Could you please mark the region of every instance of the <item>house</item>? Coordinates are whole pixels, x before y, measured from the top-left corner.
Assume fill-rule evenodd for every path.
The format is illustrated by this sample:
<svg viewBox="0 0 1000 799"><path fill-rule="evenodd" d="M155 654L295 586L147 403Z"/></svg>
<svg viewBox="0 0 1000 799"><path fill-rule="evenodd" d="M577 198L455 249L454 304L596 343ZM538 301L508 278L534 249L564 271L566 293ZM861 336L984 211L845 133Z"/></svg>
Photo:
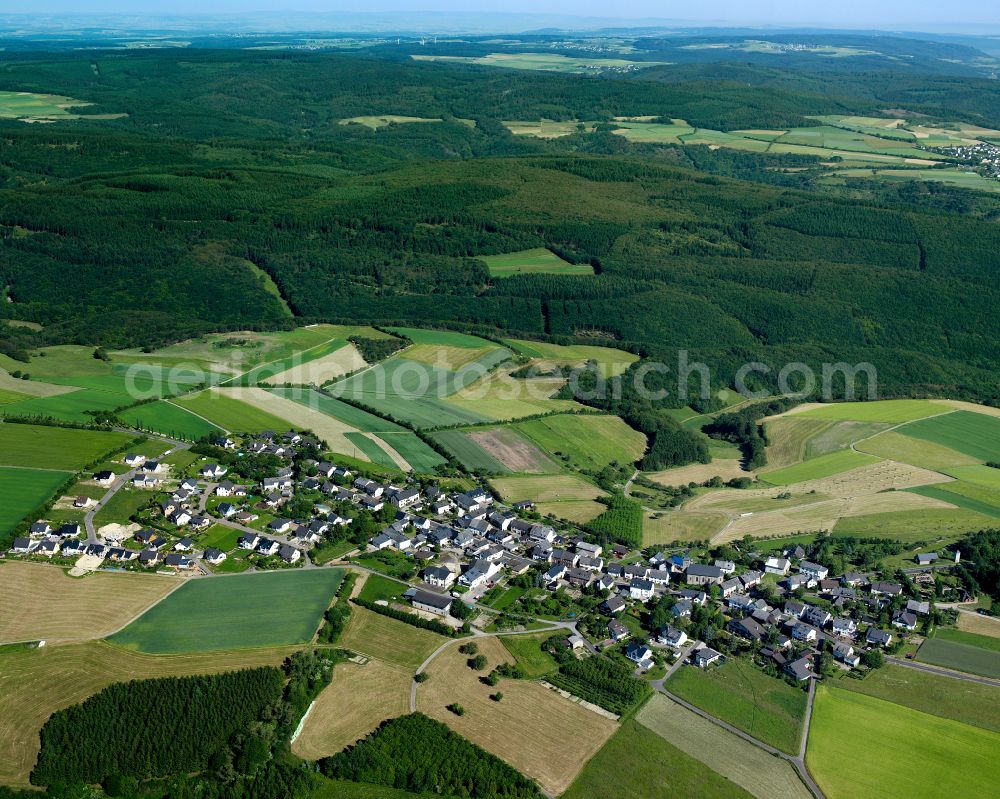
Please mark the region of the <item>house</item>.
<svg viewBox="0 0 1000 799"><path fill-rule="evenodd" d="M578 541L575 546L576 551L585 556L593 558L599 558L603 552L603 547L597 544L583 541Z"/></svg>
<svg viewBox="0 0 1000 799"><path fill-rule="evenodd" d="M466 572L459 577L459 583L470 588L474 588L480 585L490 583L493 579L501 570L499 564L493 561L477 560L472 565Z"/></svg>
<svg viewBox="0 0 1000 799"><path fill-rule="evenodd" d="M654 586L661 587L665 586L669 583L670 577L670 570L650 569L647 573L646 579L653 583Z"/></svg>
<svg viewBox="0 0 1000 799"><path fill-rule="evenodd" d="M246 511L240 511L232 515L232 519L239 524L248 524L256 520L260 517L254 513Z"/></svg>
<svg viewBox="0 0 1000 799"><path fill-rule="evenodd" d="M159 462L150 460L145 462L141 468L146 472L157 474L167 470L165 466Z"/></svg>
<svg viewBox="0 0 1000 799"><path fill-rule="evenodd" d="M303 556L300 550L288 544L285 544L280 546L278 553L282 560L287 563L295 563Z"/></svg>
<svg viewBox="0 0 1000 799"><path fill-rule="evenodd" d="M754 603L753 598L746 594L740 593L731 595L726 601L726 604L729 608L746 613L752 612L752 607Z"/></svg>
<svg viewBox="0 0 1000 799"><path fill-rule="evenodd" d="M648 566L641 564L630 564L622 567L622 576L627 580L642 579L646 578L650 570Z"/></svg>
<svg viewBox="0 0 1000 799"><path fill-rule="evenodd" d="M565 580L575 587L586 588L593 582L594 578L593 572L584 569L576 568L567 568L564 577Z"/></svg>
<svg viewBox="0 0 1000 799"><path fill-rule="evenodd" d="M180 552L186 552L191 550L193 546L193 540L189 538L185 537L179 540L173 547L174 550Z"/></svg>
<svg viewBox="0 0 1000 799"><path fill-rule="evenodd" d="M449 595L416 589L410 597L411 604L414 608L439 615L445 616L449 615L450 608L453 600Z"/></svg>
<svg viewBox="0 0 1000 799"><path fill-rule="evenodd" d="M272 521L268 524L268 530L275 534L284 534L291 528L291 520L282 518L279 518Z"/></svg>
<svg viewBox="0 0 1000 799"><path fill-rule="evenodd" d="M875 596L886 596L893 597L901 595L902 591L902 586L898 583L887 581L881 581L872 584L870 588L871 594Z"/></svg>
<svg viewBox="0 0 1000 799"><path fill-rule="evenodd" d="M673 605L670 610L672 615L676 618L690 618L693 609L691 600L680 600Z"/></svg>
<svg viewBox="0 0 1000 799"><path fill-rule="evenodd" d="M550 543L546 542L541 542L532 548L530 552L531 558L537 561L550 562L552 558L553 549Z"/></svg>
<svg viewBox="0 0 1000 799"><path fill-rule="evenodd" d="M338 466L334 470L330 476L336 479L341 480L346 480L350 479L353 473L347 468Z"/></svg>
<svg viewBox="0 0 1000 799"><path fill-rule="evenodd" d="M585 647L585 639L580 635L575 633L568 636L565 640L565 645L572 650L577 650Z"/></svg>
<svg viewBox="0 0 1000 799"><path fill-rule="evenodd" d="M794 574L787 576L780 584L787 592L793 592L801 588L807 588L812 579L806 574Z"/></svg>
<svg viewBox="0 0 1000 799"><path fill-rule="evenodd" d="M106 470L95 473L93 476L94 481L104 486L108 486L114 482L116 478L116 474L112 471Z"/></svg>
<svg viewBox="0 0 1000 799"><path fill-rule="evenodd" d="M62 538L73 538L78 537L81 533L81 528L79 523L71 522L60 526L54 534Z"/></svg>
<svg viewBox="0 0 1000 799"><path fill-rule="evenodd" d="M846 572L841 578L841 582L844 586L848 586L854 588L867 584L868 581L865 575L855 572Z"/></svg>
<svg viewBox="0 0 1000 799"><path fill-rule="evenodd" d="M398 507L403 508L410 507L418 503L421 499L421 495L419 489L401 489L403 490L394 491L390 501Z"/></svg>
<svg viewBox="0 0 1000 799"><path fill-rule="evenodd" d="M423 581L433 586L447 590L454 584L456 577L452 571L446 568L439 566L430 566L424 570L422 577Z"/></svg>
<svg viewBox="0 0 1000 799"><path fill-rule="evenodd" d="M693 561L689 556L685 555L676 554L669 557L669 562L671 570L676 573L683 573L692 565Z"/></svg>
<svg viewBox="0 0 1000 799"><path fill-rule="evenodd" d="M630 595L632 599L644 602L652 598L654 594L654 585L649 579L635 579L630 582Z"/></svg>
<svg viewBox="0 0 1000 799"><path fill-rule="evenodd" d="M224 518L230 518L239 512L239 508L230 503L221 503L217 508L217 512Z"/></svg>
<svg viewBox="0 0 1000 799"><path fill-rule="evenodd" d="M217 479L222 477L228 472L227 468L217 463L204 465L200 470L201 476L206 479Z"/></svg>
<svg viewBox="0 0 1000 799"><path fill-rule="evenodd" d="M271 556L277 553L281 546L279 542L275 540L261 537L256 547L257 552L265 556Z"/></svg>
<svg viewBox="0 0 1000 799"><path fill-rule="evenodd" d="M931 553L917 553L914 559L917 565L922 566L928 566L934 563L938 559L938 555L935 551Z"/></svg>
<svg viewBox="0 0 1000 799"><path fill-rule="evenodd" d="M86 543L76 539L71 539L62 543L61 548L61 553L64 557L68 556L83 555L86 549Z"/></svg>
<svg viewBox="0 0 1000 799"><path fill-rule="evenodd" d="M834 658L853 668L857 667L860 662L860 658L856 653L852 645L842 643L838 643L833 646L832 653Z"/></svg>
<svg viewBox="0 0 1000 799"><path fill-rule="evenodd" d="M820 607L810 606L806 610L802 616L803 620L819 628L823 627L831 621L832 617L831 613Z"/></svg>
<svg viewBox="0 0 1000 799"><path fill-rule="evenodd" d="M50 558L58 554L61 548L61 543L57 540L49 539L39 543L39 544L34 551L38 554L46 556Z"/></svg>
<svg viewBox="0 0 1000 799"><path fill-rule="evenodd" d="M131 453L124 456L124 463L129 466L134 468L139 466L145 462L146 458L144 455Z"/></svg>
<svg viewBox="0 0 1000 799"><path fill-rule="evenodd" d="M628 606L624 599L624 598L618 595L614 595L605 600L600 606L600 610L607 615L614 615L623 611Z"/></svg>
<svg viewBox="0 0 1000 799"><path fill-rule="evenodd" d="M873 626L868 628L865 636L865 640L868 645L886 647L890 645L893 637L890 633L882 631Z"/></svg>
<svg viewBox="0 0 1000 799"><path fill-rule="evenodd" d="M185 554L175 552L167 554L164 560L165 566L178 569L189 569L195 567L195 562Z"/></svg>
<svg viewBox="0 0 1000 799"><path fill-rule="evenodd" d="M720 584L725 576L719 567L712 565L692 564L688 566L686 573L686 581L688 585L703 585Z"/></svg>
<svg viewBox="0 0 1000 799"><path fill-rule="evenodd" d="M184 509L178 509L169 516L169 520L178 527L185 526L189 523L192 517L188 511Z"/></svg>
<svg viewBox="0 0 1000 799"><path fill-rule="evenodd" d="M724 599L729 597L742 588L742 584L739 578L734 577L724 581L721 585L721 595Z"/></svg>
<svg viewBox="0 0 1000 799"><path fill-rule="evenodd" d="M638 641L634 641L627 646L625 651L625 655L628 659L637 664L640 669L645 671L651 668L654 664L652 653L648 646Z"/></svg>
<svg viewBox="0 0 1000 799"><path fill-rule="evenodd" d="M730 621L726 628L732 633L751 641L760 641L766 636L766 629L760 624L752 618L741 618Z"/></svg>
<svg viewBox="0 0 1000 799"><path fill-rule="evenodd" d="M551 554L551 559L552 563L563 565L569 568L576 567L580 557L578 554L559 549L554 549Z"/></svg>
<svg viewBox="0 0 1000 799"><path fill-rule="evenodd" d="M615 585L614 579L609 574L603 574L595 585L599 591L606 592L611 591Z"/></svg>
<svg viewBox="0 0 1000 799"><path fill-rule="evenodd" d="M540 542L547 542L550 544L555 540L556 534L555 529L547 525L539 524L533 524L528 533L528 537L531 541Z"/></svg>
<svg viewBox="0 0 1000 799"><path fill-rule="evenodd" d="M233 482L227 480L219 483L216 487L214 492L216 496L225 497L232 496L236 487Z"/></svg>
<svg viewBox="0 0 1000 799"><path fill-rule="evenodd" d="M907 630L911 632L916 630L917 622L917 618L915 614L907 611L897 611L892 620L892 625L898 628Z"/></svg>
<svg viewBox="0 0 1000 799"><path fill-rule="evenodd" d="M791 630L792 637L800 641L808 643L812 643L818 640L818 630L814 627L803 622L796 622Z"/></svg>
<svg viewBox="0 0 1000 799"><path fill-rule="evenodd" d="M852 638L857 634L857 622L851 618L839 617L833 619L831 623L831 630L833 634L841 637Z"/></svg>
<svg viewBox="0 0 1000 799"><path fill-rule="evenodd" d="M919 601L910 599L907 602L905 610L918 615L929 615L930 611L930 603L927 601Z"/></svg>
<svg viewBox="0 0 1000 799"><path fill-rule="evenodd" d="M691 589L681 589L678 593L679 597L690 601L703 607L706 603L709 596L704 591Z"/></svg>
<svg viewBox="0 0 1000 799"><path fill-rule="evenodd" d="M787 674L797 681L801 682L811 679L815 679L818 675L812 670L811 663L808 657L802 657L797 660L787 663L784 668L786 674Z"/></svg>
<svg viewBox="0 0 1000 799"><path fill-rule="evenodd" d="M608 633L612 641L617 642L624 640L630 636L630 630L623 624L617 620L613 620L608 623Z"/></svg>
<svg viewBox="0 0 1000 799"><path fill-rule="evenodd" d="M543 578L546 584L551 584L561 579L565 575L567 570L565 566L560 564L553 564L545 574Z"/></svg>
<svg viewBox="0 0 1000 799"><path fill-rule="evenodd" d="M827 567L808 561L802 560L799 565L799 572L814 580L818 581L826 578L830 572Z"/></svg>
<svg viewBox="0 0 1000 799"><path fill-rule="evenodd" d="M87 508L95 504L95 500L89 497L83 496L79 496L74 499L73 504L74 508Z"/></svg>
<svg viewBox="0 0 1000 799"><path fill-rule="evenodd" d="M16 537L13 542L10 551L15 554L24 554L29 553L32 549L32 542L30 538L22 537Z"/></svg>
<svg viewBox="0 0 1000 799"><path fill-rule="evenodd" d="M746 572L739 578L745 590L759 585L763 578L763 574L759 571L751 570Z"/></svg>
<svg viewBox="0 0 1000 799"><path fill-rule="evenodd" d="M692 654L692 662L698 667L704 669L720 660L723 657L721 653L706 646L698 649Z"/></svg>
<svg viewBox="0 0 1000 799"><path fill-rule="evenodd" d="M227 557L226 553L216 548L207 548L203 554L203 559L213 565L217 565L223 562Z"/></svg>
<svg viewBox="0 0 1000 799"><path fill-rule="evenodd" d="M512 507L518 511L529 511L534 509L535 505L534 501L527 500L523 500L514 503Z"/></svg>
<svg viewBox="0 0 1000 799"><path fill-rule="evenodd" d="M725 576L732 575L736 569L736 563L730 560L715 560L713 565L720 569Z"/></svg>
<svg viewBox="0 0 1000 799"><path fill-rule="evenodd" d="M29 532L30 536L43 536L48 535L53 531L49 523L44 521L34 522L30 527Z"/></svg>
<svg viewBox="0 0 1000 799"><path fill-rule="evenodd" d="M599 572L602 570L604 563L603 559L599 557L590 557L585 555L580 557L577 565L578 568L593 572ZM666 572L662 572L662 574L667 574Z"/></svg>
<svg viewBox="0 0 1000 799"><path fill-rule="evenodd" d="M665 625L659 628L657 635L657 641L662 644L678 649L684 645L688 639L686 632L678 628L669 625Z"/></svg>
<svg viewBox="0 0 1000 799"><path fill-rule="evenodd" d="M147 549L142 551L139 555L139 563L148 567L157 565L160 560L160 553L156 550Z"/></svg>
<svg viewBox="0 0 1000 799"><path fill-rule="evenodd" d="M792 563L787 558L770 557L764 562L764 569L766 573L781 576L786 576L789 572Z"/></svg>

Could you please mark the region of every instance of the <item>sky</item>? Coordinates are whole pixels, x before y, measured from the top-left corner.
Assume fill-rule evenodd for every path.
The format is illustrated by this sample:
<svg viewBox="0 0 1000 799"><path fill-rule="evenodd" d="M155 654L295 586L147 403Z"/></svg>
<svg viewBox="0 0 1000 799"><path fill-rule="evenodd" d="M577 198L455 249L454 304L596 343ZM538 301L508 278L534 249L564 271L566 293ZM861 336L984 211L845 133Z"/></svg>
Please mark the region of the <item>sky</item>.
<svg viewBox="0 0 1000 799"><path fill-rule="evenodd" d="M810 3L799 0L621 0L447 0L39 0L28 5L22 0L0 0L0 14L57 14L108 13L164 15L225 14L272 12L334 13L342 11L372 13L401 12L436 12L467 16L479 13L507 13L647 21L664 20L674 25L810 26L859 29L877 28L901 31L952 29L968 26L971 33L986 28L1000 32L1000 4L995 0L950 0L946 4L924 0L839 0L829 3Z"/></svg>

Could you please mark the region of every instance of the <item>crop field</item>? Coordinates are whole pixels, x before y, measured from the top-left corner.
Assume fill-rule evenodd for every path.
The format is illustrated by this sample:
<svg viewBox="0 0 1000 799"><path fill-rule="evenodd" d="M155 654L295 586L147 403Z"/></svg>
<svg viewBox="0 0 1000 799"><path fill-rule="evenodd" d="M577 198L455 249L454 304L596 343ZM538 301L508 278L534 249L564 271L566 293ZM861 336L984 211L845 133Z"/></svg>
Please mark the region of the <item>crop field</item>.
<svg viewBox="0 0 1000 799"><path fill-rule="evenodd" d="M571 57L552 53L492 53L484 56L431 56L414 55L410 57L415 60L436 61L473 64L511 69L582 74L591 74L613 68L632 66L640 69L660 65L666 62L632 61L620 59Z"/></svg>
<svg viewBox="0 0 1000 799"><path fill-rule="evenodd" d="M527 673L530 679L541 677L557 670L558 664L554 657L541 649L541 644L554 633L548 632L537 635L507 635L499 639L508 652Z"/></svg>
<svg viewBox="0 0 1000 799"><path fill-rule="evenodd" d="M560 471L559 465L529 438L516 428L503 428L483 429L467 431L468 438L492 457L496 458L506 469L512 472L537 473L551 473Z"/></svg>
<svg viewBox="0 0 1000 799"><path fill-rule="evenodd" d="M415 472L431 472L438 466L446 462L445 458L430 447L414 433L408 431L397 433L378 433L377 438L393 452L398 454ZM397 465L401 465L396 458Z"/></svg>
<svg viewBox="0 0 1000 799"><path fill-rule="evenodd" d="M979 514L996 518L1000 518L1000 504L996 504L996 494L981 486L955 481L936 485L928 485L912 487L908 491L922 496L953 504L958 507Z"/></svg>
<svg viewBox="0 0 1000 799"><path fill-rule="evenodd" d="M862 694L821 685L817 689L807 754L808 768L829 799L846 799L890 793L915 799L934 799L941 796L987 796L993 793L1000 775L1000 763L995 756L1000 743L1000 734L921 712Z"/></svg>
<svg viewBox="0 0 1000 799"><path fill-rule="evenodd" d="M18 424L0 423L0 465L15 466L33 466L59 470L76 470L103 457L107 453L126 444L133 437L120 433Z"/></svg>
<svg viewBox="0 0 1000 799"><path fill-rule="evenodd" d="M266 384L323 385L343 375L365 367L367 363L354 345L348 342L331 342L328 349L315 357L276 373L260 381Z"/></svg>
<svg viewBox="0 0 1000 799"><path fill-rule="evenodd" d="M849 450L840 450L793 465L771 471L765 471L760 474L760 479L774 485L786 485L821 479L839 474L880 461L878 457Z"/></svg>
<svg viewBox="0 0 1000 799"><path fill-rule="evenodd" d="M30 395L6 389L0 383L0 405L4 405L28 399Z"/></svg>
<svg viewBox="0 0 1000 799"><path fill-rule="evenodd" d="M341 451L348 450L344 453L363 461L368 461L380 466L391 467L409 468L409 463L400 462L389 452L391 448L367 434L353 431L344 433L344 438L350 443L341 445Z"/></svg>
<svg viewBox="0 0 1000 799"><path fill-rule="evenodd" d="M751 664L739 659L730 659L727 663L716 669L705 670L684 666L669 679L666 688L685 700L713 715L790 754L798 753L800 730L806 707L806 693L778 679L768 676Z"/></svg>
<svg viewBox="0 0 1000 799"><path fill-rule="evenodd" d="M485 376L447 399L448 406L486 415L497 421L509 421L545 413L581 410L584 406L572 400L552 398L567 383L563 377L545 377L513 378L510 370L502 368Z"/></svg>
<svg viewBox="0 0 1000 799"><path fill-rule="evenodd" d="M25 380L12 377L6 369L16 370L21 367L15 366L19 362L11 361L5 364L0 360L0 388L5 392L6 398L3 404L10 404L36 397L52 396L74 391L74 387L52 384L33 379Z"/></svg>
<svg viewBox="0 0 1000 799"><path fill-rule="evenodd" d="M561 458L577 469L598 470L613 462L624 465L632 463L640 458L645 451L647 443L643 434L631 428L617 416L568 414L545 417L516 424L514 428L536 443L540 449L554 459Z"/></svg>
<svg viewBox="0 0 1000 799"><path fill-rule="evenodd" d="M855 442L862 441L876 435L890 426L886 423L874 422L859 422L847 420L832 423L833 425L811 436L806 443L805 454L806 458L812 458L843 450L850 447Z"/></svg>
<svg viewBox="0 0 1000 799"><path fill-rule="evenodd" d="M316 569L240 575L189 581L163 601L108 640L126 649L159 654L206 651L299 644L311 640L344 574L339 569Z"/></svg>
<svg viewBox="0 0 1000 799"><path fill-rule="evenodd" d="M504 499L513 502L530 499L538 503L561 503L571 501L593 500L605 493L594 485L577 476L567 474L563 475L502 477L490 481Z"/></svg>
<svg viewBox="0 0 1000 799"><path fill-rule="evenodd" d="M588 264L571 264L544 247L500 255L482 256L478 258L486 263L492 276L503 277L520 274L594 275L593 267Z"/></svg>
<svg viewBox="0 0 1000 799"><path fill-rule="evenodd" d="M541 515L546 516L550 515L556 518L577 524L583 524L592 520L606 511L608 507L599 502L588 500L573 501L540 502L536 504L536 509Z"/></svg>
<svg viewBox="0 0 1000 799"><path fill-rule="evenodd" d="M637 142L660 144L683 144L681 137L696 133L696 129L688 124L683 120L673 120L673 124L650 122L626 121L619 122L615 133L630 141Z"/></svg>
<svg viewBox="0 0 1000 799"><path fill-rule="evenodd" d="M40 649L0 648L0 784L27 785L29 772L35 763L39 749L39 732L52 713L79 703L115 682L161 677L212 673L268 665L280 665L291 649L266 649L194 655L157 656L126 651L99 641L85 643L49 645Z"/></svg>
<svg viewBox="0 0 1000 799"><path fill-rule="evenodd" d="M315 760L335 754L375 730L382 721L408 713L412 672L373 659L362 665L351 662L339 663L334 670L332 681L318 696L299 736L292 745L292 752L301 758Z"/></svg>
<svg viewBox="0 0 1000 799"><path fill-rule="evenodd" d="M119 413L118 417L124 422L134 427L188 440L196 440L211 434L221 432L218 427L169 401L162 400L138 406Z"/></svg>
<svg viewBox="0 0 1000 799"><path fill-rule="evenodd" d="M5 534L17 526L27 515L47 501L66 480L70 476L69 472L42 470L14 467L0 466L0 497L4 498L0 506L0 535Z"/></svg>
<svg viewBox="0 0 1000 799"><path fill-rule="evenodd" d="M556 366L580 367L590 361L596 362L602 375L606 377L623 374L631 364L638 360L638 355L619 349L588 345L560 345L543 342L520 340L511 340L503 342L513 349L529 357L537 360L537 364L540 369Z"/></svg>
<svg viewBox="0 0 1000 799"><path fill-rule="evenodd" d="M497 346L492 344L476 348L432 343L412 344L405 351L405 358L408 360L455 371L484 357L497 350Z"/></svg>
<svg viewBox="0 0 1000 799"><path fill-rule="evenodd" d="M445 430L431 434L433 439L459 461L463 468L469 471L483 470L487 472L498 474L508 474L511 470L473 439L468 432L457 430Z"/></svg>
<svg viewBox="0 0 1000 799"><path fill-rule="evenodd" d="M429 679L417 687L417 709L443 722L463 736L506 761L524 774L536 780L548 793L557 795L565 791L584 765L618 728L616 723L534 682L523 680L501 679L495 689L480 682L481 673L469 668L456 643L437 656L427 669ZM480 652L486 657L488 671L501 663L513 663L514 659L496 637L477 640ZM447 710L446 706L455 702L463 706L466 712L461 718ZM488 696L498 690L504 694L501 702L494 702Z"/></svg>
<svg viewBox="0 0 1000 799"><path fill-rule="evenodd" d="M1000 460L1000 419L989 415L965 411L955 411L945 415L913 422L902 427L898 430L906 435L954 450L982 461Z"/></svg>
<svg viewBox="0 0 1000 799"><path fill-rule="evenodd" d="M267 430L281 432L288 429L289 422L269 412L237 399L230 390L211 388L196 394L179 397L172 401L180 407L198 415L211 423L231 432L261 432Z"/></svg>
<svg viewBox="0 0 1000 799"><path fill-rule="evenodd" d="M634 717L638 723L660 736L673 746L759 799L808 799L812 796L789 763L770 754L670 700L661 694L655 694Z"/></svg>
<svg viewBox="0 0 1000 799"><path fill-rule="evenodd" d="M439 646L449 640L445 637L378 614L355 605L351 610L351 616L338 642L344 647L382 661L388 665L404 669L411 673Z"/></svg>
<svg viewBox="0 0 1000 799"><path fill-rule="evenodd" d="M946 412L947 408L940 403L930 400L912 399L914 400L886 400L862 402L849 402L814 405L803 405L791 411L788 415L806 418L876 422L891 424L899 424L925 418Z"/></svg>
<svg viewBox="0 0 1000 799"><path fill-rule="evenodd" d="M978 463L976 459L950 448L906 435L902 432L905 428L898 430L885 431L856 445L858 450L881 457L933 470L950 472L951 467Z"/></svg>
<svg viewBox="0 0 1000 799"><path fill-rule="evenodd" d="M375 115L373 116L361 116L343 119L339 121L339 125L357 124L365 126L375 130L395 124L424 123L431 122L442 122L441 118L426 118L396 115Z"/></svg>
<svg viewBox="0 0 1000 799"><path fill-rule="evenodd" d="M177 579L157 575L97 573L78 578L68 577L61 568L47 564L11 561L0 565L0 643L33 640L68 639L78 640L102 637L112 633L147 608L181 585Z"/></svg>
<svg viewBox="0 0 1000 799"><path fill-rule="evenodd" d="M766 451L768 465L777 468L784 467L805 461L807 443L812 437L831 427L834 423L830 420L797 418L793 416L782 416L765 422L764 426L769 442Z"/></svg>
<svg viewBox="0 0 1000 799"><path fill-rule="evenodd" d="M752 795L671 744L664 738L633 720L628 720L584 767L561 799L749 799Z"/></svg>
<svg viewBox="0 0 1000 799"><path fill-rule="evenodd" d="M978 464L952 467L944 470L946 474L965 484L974 485L993 491L1000 491L1000 469Z"/></svg>
<svg viewBox="0 0 1000 799"><path fill-rule="evenodd" d="M257 365L239 376L222 381L227 385L240 385L244 386L260 384L301 383L317 382L308 378L314 374L317 379L333 371L337 374L330 374L330 379L349 370L347 366L361 357L357 353L343 352L348 345L346 341L336 338L323 341L315 346L295 351L290 355ZM361 366L365 365L362 358Z"/></svg>
<svg viewBox="0 0 1000 799"><path fill-rule="evenodd" d="M498 345L491 341L474 335L452 331L405 327L391 327L391 332L409 339L416 345L434 345L470 349L478 349L483 348L498 349Z"/></svg>
<svg viewBox="0 0 1000 799"><path fill-rule="evenodd" d="M344 402L312 389L294 388L277 388L269 390L272 394L292 400L320 413L328 415L350 427L363 432L408 432L406 428Z"/></svg>
<svg viewBox="0 0 1000 799"><path fill-rule="evenodd" d="M907 707L925 713L987 729L1000 733L1000 688L964 680L958 680L888 663L882 668L871 672L862 680L843 678L833 684L836 688L853 691Z"/></svg>
<svg viewBox="0 0 1000 799"><path fill-rule="evenodd" d="M90 106L91 103L65 96L27 92L0 91L0 119L15 119L31 123L49 123L79 119L112 119L126 116L126 114L81 115L73 113L68 109Z"/></svg>
<svg viewBox="0 0 1000 799"><path fill-rule="evenodd" d="M742 468L740 458L713 458L711 462L707 464L696 463L646 474L647 478L664 486L679 486L686 485L691 482L702 483L716 476L720 477L724 480L728 480L738 477L752 476Z"/></svg>
<svg viewBox="0 0 1000 799"><path fill-rule="evenodd" d="M874 513L842 518L838 520L833 530L834 534L894 538L905 542L926 540L929 535L950 536L959 536L971 530L987 529L996 523L992 517L964 509L956 508L927 509Z"/></svg>
<svg viewBox="0 0 1000 799"><path fill-rule="evenodd" d="M1000 678L1000 652L996 648L990 649L937 637L925 639L917 653L917 659L930 664L992 678Z"/></svg>
<svg viewBox="0 0 1000 799"><path fill-rule="evenodd" d="M957 626L959 630L993 638L1000 638L1000 618L982 616L975 613L969 613L963 612L959 613Z"/></svg>
<svg viewBox="0 0 1000 799"><path fill-rule="evenodd" d="M728 517L723 513L687 511L682 510L653 512L644 510L642 529L642 546L670 543L676 541L709 540L725 526Z"/></svg>
<svg viewBox="0 0 1000 799"><path fill-rule="evenodd" d="M868 180L877 179L891 182L908 181L927 181L944 183L962 188L973 189L995 193L1000 191L1000 183L965 167L927 169L911 168L903 169L883 168L847 169L837 170L834 174L845 178L860 177ZM823 182L836 182L825 178Z"/></svg>

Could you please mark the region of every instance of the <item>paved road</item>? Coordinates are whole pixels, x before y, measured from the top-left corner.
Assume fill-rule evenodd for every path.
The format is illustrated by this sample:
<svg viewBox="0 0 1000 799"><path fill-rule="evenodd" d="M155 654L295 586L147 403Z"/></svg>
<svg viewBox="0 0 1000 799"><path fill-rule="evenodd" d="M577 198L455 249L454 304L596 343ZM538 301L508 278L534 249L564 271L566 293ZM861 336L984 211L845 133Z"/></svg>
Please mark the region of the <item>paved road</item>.
<svg viewBox="0 0 1000 799"><path fill-rule="evenodd" d="M887 657L886 661L895 665L922 671L940 676L982 684L996 687L1000 687L1000 680L964 673L941 667L923 663L891 657Z"/></svg>

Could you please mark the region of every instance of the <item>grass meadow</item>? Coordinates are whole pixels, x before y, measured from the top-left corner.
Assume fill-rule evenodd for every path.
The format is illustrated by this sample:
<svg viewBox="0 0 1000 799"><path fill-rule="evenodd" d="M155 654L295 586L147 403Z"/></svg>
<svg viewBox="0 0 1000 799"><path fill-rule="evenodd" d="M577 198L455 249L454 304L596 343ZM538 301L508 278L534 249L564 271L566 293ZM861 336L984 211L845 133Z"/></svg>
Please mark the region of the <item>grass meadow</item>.
<svg viewBox="0 0 1000 799"><path fill-rule="evenodd" d="M133 437L122 433L19 424L0 423L0 465L11 466L39 467L60 470L77 470L101 458L108 453L123 446Z"/></svg>
<svg viewBox="0 0 1000 799"><path fill-rule="evenodd" d="M900 424L947 412L947 407L931 400L913 399L911 400L887 400L860 402L831 403L812 408L792 415L797 417L870 422L881 422L891 424Z"/></svg>
<svg viewBox="0 0 1000 799"><path fill-rule="evenodd" d="M478 258L486 263L492 276L497 277L504 277L521 274L594 275L594 269L588 264L571 264L545 248L537 248L528 250L500 255L482 256Z"/></svg>
<svg viewBox="0 0 1000 799"><path fill-rule="evenodd" d="M25 517L52 497L54 493L70 476L70 472L65 472L0 466L0 536L5 535L15 528Z"/></svg>
<svg viewBox="0 0 1000 799"><path fill-rule="evenodd" d="M912 422L900 428L899 432L911 437L949 448L982 461L1000 460L1000 418L969 411L956 411L944 415Z"/></svg>
<svg viewBox="0 0 1000 799"><path fill-rule="evenodd" d="M1000 678L1000 652L995 645L987 648L969 643L972 634L964 633L968 637L958 640L941 637L933 637L924 641L917 653L917 659L926 663L992 678ZM992 642L996 639L986 639Z"/></svg>
<svg viewBox="0 0 1000 799"><path fill-rule="evenodd" d="M796 464L775 470L762 472L759 479L773 485L786 485L830 477L859 467L878 462L881 458L847 449L824 455Z"/></svg>
<svg viewBox="0 0 1000 799"><path fill-rule="evenodd" d="M157 654L193 652L289 645L307 642L312 638L343 577L342 569L315 569L232 576L190 581L108 640L126 649Z"/></svg>
<svg viewBox="0 0 1000 799"><path fill-rule="evenodd" d="M117 415L126 423L137 428L189 440L196 440L210 434L221 432L218 427L171 402L162 400L127 409Z"/></svg>

